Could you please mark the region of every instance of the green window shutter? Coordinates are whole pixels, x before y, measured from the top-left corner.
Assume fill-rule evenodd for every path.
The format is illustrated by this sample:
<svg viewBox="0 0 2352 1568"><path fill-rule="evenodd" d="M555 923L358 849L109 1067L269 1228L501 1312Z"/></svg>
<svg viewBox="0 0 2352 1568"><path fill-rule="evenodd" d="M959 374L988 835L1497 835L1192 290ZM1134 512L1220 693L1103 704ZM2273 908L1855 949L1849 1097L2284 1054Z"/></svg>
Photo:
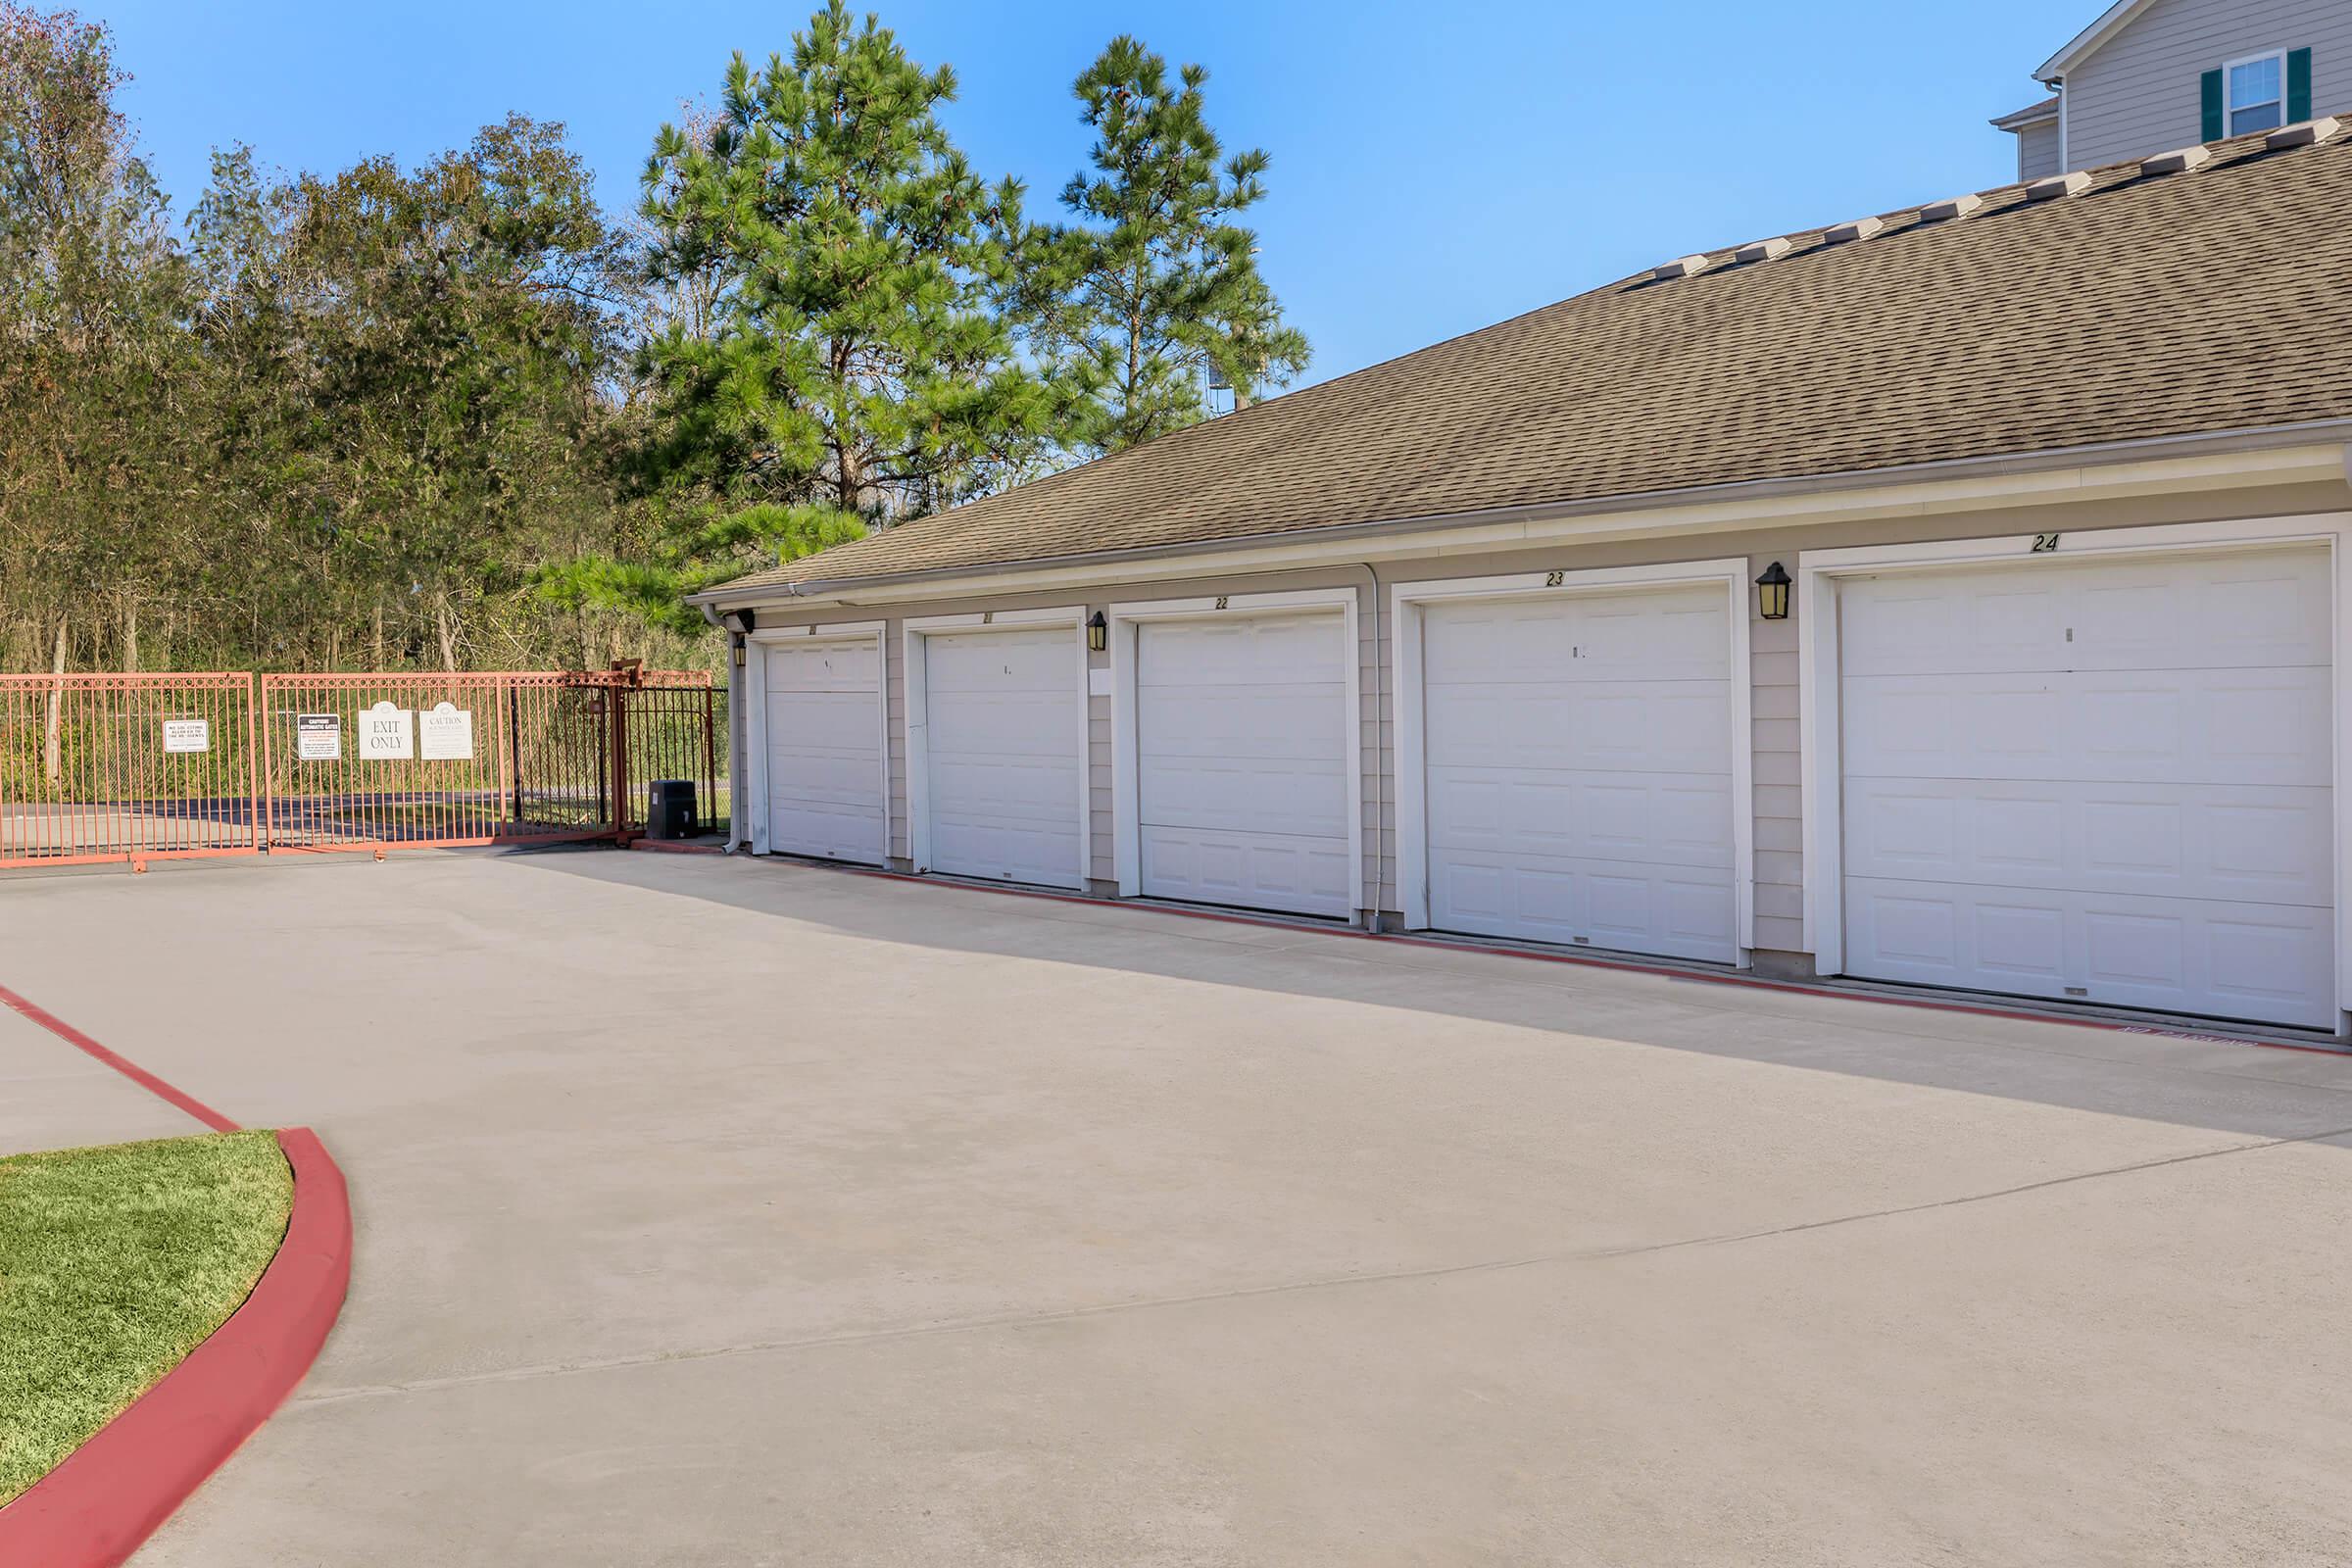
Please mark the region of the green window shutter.
<svg viewBox="0 0 2352 1568"><path fill-rule="evenodd" d="M2201 78L2201 140L2211 142L2223 139L2225 134L2224 119L2223 73L2218 69L2204 72Z"/></svg>
<svg viewBox="0 0 2352 1568"><path fill-rule="evenodd" d="M2286 58L2285 117L2287 123L2299 123L2311 120L2311 74L2312 52L2308 47L2290 51Z"/></svg>

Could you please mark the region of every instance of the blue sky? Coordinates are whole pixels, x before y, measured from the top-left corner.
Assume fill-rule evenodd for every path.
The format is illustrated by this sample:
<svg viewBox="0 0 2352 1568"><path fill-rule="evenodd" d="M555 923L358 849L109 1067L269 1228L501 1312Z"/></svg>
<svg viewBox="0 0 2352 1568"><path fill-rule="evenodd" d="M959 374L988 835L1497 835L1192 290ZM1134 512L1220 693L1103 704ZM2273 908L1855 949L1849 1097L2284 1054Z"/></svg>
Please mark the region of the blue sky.
<svg viewBox="0 0 2352 1568"><path fill-rule="evenodd" d="M1286 3L1006 4L892 0L880 12L920 61L954 63L961 84L949 125L981 172L1020 176L1044 214L1088 145L1067 86L1115 31L1132 31L1166 56L1208 66L1210 118L1230 148L1257 144L1271 153L1270 198L1255 211L1264 270L1316 352L1305 380L1322 379L1572 294L1675 255L1996 184L2013 172L2011 140L1984 122L2037 95L2027 74L2101 9L1993 0L1963 6L1685 2L1677 5ZM652 132L685 98L713 96L729 54L783 51L808 6L710 0L683 7L484 0L377 5L97 0L81 10L114 25L144 148L183 211L202 187L210 147L245 140L269 167L329 171L378 151L415 163L514 110L566 123L611 205L630 204Z"/></svg>

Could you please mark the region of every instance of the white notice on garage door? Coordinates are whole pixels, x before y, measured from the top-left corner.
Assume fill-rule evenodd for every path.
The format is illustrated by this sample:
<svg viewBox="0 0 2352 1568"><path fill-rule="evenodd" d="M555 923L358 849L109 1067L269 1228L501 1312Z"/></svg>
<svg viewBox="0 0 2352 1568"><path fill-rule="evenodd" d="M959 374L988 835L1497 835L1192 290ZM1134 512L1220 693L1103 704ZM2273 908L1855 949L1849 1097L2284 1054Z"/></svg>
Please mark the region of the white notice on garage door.
<svg viewBox="0 0 2352 1568"><path fill-rule="evenodd" d="M470 760L475 756L471 713L445 701L419 714L421 757L426 760Z"/></svg>
<svg viewBox="0 0 2352 1568"><path fill-rule="evenodd" d="M341 759L340 717L332 713L303 713L296 715L297 756L300 760L311 761L320 760L337 761Z"/></svg>
<svg viewBox="0 0 2352 1568"><path fill-rule="evenodd" d="M209 719L168 719L163 722L164 751L168 754L184 754L207 753L211 750Z"/></svg>
<svg viewBox="0 0 2352 1568"><path fill-rule="evenodd" d="M364 760L409 760L415 755L413 713L386 701L379 703L359 714L360 739L359 756Z"/></svg>

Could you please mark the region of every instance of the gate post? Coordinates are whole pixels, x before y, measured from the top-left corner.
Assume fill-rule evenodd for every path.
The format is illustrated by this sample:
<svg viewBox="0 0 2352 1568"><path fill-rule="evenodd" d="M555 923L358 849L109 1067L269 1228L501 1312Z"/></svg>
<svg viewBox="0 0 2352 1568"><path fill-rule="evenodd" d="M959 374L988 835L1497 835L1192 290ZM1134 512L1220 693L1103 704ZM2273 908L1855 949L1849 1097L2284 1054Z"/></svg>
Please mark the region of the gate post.
<svg viewBox="0 0 2352 1568"><path fill-rule="evenodd" d="M621 666L616 662L610 677L612 759L612 828L616 843L627 843L629 822L628 710L627 691Z"/></svg>

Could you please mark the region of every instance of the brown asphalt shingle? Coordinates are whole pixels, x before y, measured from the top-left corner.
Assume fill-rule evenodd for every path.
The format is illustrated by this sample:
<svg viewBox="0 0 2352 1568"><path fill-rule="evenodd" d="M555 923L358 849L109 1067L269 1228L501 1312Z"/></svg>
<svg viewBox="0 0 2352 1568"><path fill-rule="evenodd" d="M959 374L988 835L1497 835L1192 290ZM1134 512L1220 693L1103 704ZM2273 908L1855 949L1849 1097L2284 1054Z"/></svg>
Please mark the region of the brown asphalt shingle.
<svg viewBox="0 0 2352 1568"><path fill-rule="evenodd" d="M1834 246L1808 231L1780 259L1738 265L1727 248L1698 275L1658 282L1645 273L1008 491L738 580L730 588L882 576L1553 503L2352 416L2352 132L2320 146L2270 151L2259 136L2216 145L2216 162L2184 174L2142 175L2136 162L2100 170L2084 194L2029 204L2016 185L1993 190L1974 216L1936 223L1899 211L1874 238Z"/></svg>

